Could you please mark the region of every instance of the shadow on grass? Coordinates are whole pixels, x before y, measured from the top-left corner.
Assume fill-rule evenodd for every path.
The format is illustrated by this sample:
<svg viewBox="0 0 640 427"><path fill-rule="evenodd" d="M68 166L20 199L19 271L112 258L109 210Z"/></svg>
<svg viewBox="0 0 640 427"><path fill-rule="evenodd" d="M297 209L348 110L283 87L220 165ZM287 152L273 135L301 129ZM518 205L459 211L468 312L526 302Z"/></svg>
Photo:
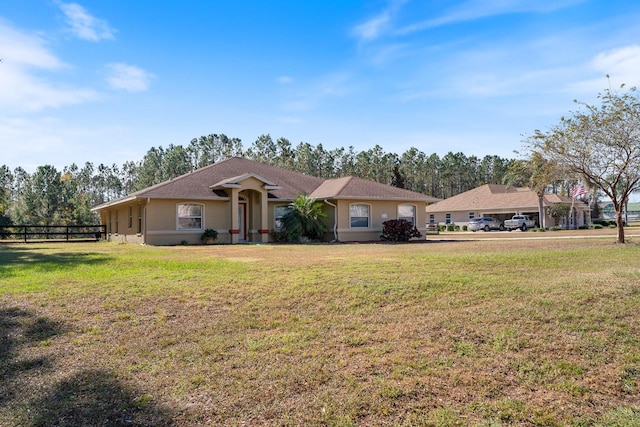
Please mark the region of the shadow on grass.
<svg viewBox="0 0 640 427"><path fill-rule="evenodd" d="M9 244L0 244L0 278L13 276L14 272L26 268L31 268L36 267L43 272L74 268L80 265L87 265L104 263L114 259L109 255L100 253L82 252L60 252L44 251L39 247L16 246Z"/></svg>
<svg viewBox="0 0 640 427"><path fill-rule="evenodd" d="M40 346L48 347L55 338L66 333L64 325L45 317L36 317L34 313L16 308L2 308L0 312L0 394L0 425L47 426L171 426L176 424L170 411L154 403L150 397L121 383L110 371L94 368L77 370L56 381L51 380L51 374L62 367L56 366L55 356L32 356Z"/></svg>

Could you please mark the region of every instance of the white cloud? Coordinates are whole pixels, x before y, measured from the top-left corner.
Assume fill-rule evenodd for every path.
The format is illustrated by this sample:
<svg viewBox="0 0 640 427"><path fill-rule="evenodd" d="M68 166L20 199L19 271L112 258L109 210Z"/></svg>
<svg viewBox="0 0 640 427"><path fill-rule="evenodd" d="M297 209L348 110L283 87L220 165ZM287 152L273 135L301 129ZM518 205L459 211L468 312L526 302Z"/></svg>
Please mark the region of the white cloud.
<svg viewBox="0 0 640 427"><path fill-rule="evenodd" d="M639 82L638 71L640 68L640 45L632 45L600 53L593 59L592 64L593 68L597 70L605 73L619 80L619 78L628 83L635 84Z"/></svg>
<svg viewBox="0 0 640 427"><path fill-rule="evenodd" d="M391 27L392 20L406 0L392 0L386 9L376 16L367 21L355 26L352 30L352 34L362 41L368 41L376 39Z"/></svg>
<svg viewBox="0 0 640 427"><path fill-rule="evenodd" d="M354 27L353 32L359 39L366 40L371 40L377 38L386 26L388 26L390 19L390 14L386 11L380 15L368 21Z"/></svg>
<svg viewBox="0 0 640 427"><path fill-rule="evenodd" d="M151 80L156 76L138 67L121 63L113 63L107 65L109 74L106 80L113 89L119 89L131 92L139 92L148 90Z"/></svg>
<svg viewBox="0 0 640 427"><path fill-rule="evenodd" d="M596 55L590 62L588 68L598 75L596 77L579 81L569 86L568 91L577 92L593 95L600 92L607 86L606 75L609 75L612 87L617 87L623 83L629 86L640 86L640 77L637 70L640 69L640 45L630 45L602 52Z"/></svg>
<svg viewBox="0 0 640 427"><path fill-rule="evenodd" d="M91 89L66 87L62 85L56 85L44 79L35 77L16 67L3 66L0 72L0 106L0 110L9 113L41 111L46 108L56 108L66 105L77 104L98 98L98 94Z"/></svg>
<svg viewBox="0 0 640 427"><path fill-rule="evenodd" d="M2 51L3 65L8 66L30 66L45 69L59 69L66 65L46 49L44 40L37 36L18 31L0 19L0 46L2 46Z"/></svg>
<svg viewBox="0 0 640 427"><path fill-rule="evenodd" d="M0 44L3 48L2 56L3 60L0 67L0 112L12 113L41 111L46 108L56 108L66 105L82 103L97 98L97 93L91 89L70 87L62 84L53 83L41 75L40 70L58 70L70 67L49 51L44 40L36 36L19 31L0 21Z"/></svg>
<svg viewBox="0 0 640 427"><path fill-rule="evenodd" d="M106 21L96 18L90 14L80 5L76 3L60 3L59 5L65 16L73 34L82 39L90 41L99 41L104 39L113 40L115 31Z"/></svg>
<svg viewBox="0 0 640 427"><path fill-rule="evenodd" d="M425 20L399 28L395 33L403 35L441 26L456 23L476 20L492 16L511 14L515 13L548 12L567 7L583 2L585 0L539 0L535 1L525 0L469 0L449 10L441 16L434 18Z"/></svg>

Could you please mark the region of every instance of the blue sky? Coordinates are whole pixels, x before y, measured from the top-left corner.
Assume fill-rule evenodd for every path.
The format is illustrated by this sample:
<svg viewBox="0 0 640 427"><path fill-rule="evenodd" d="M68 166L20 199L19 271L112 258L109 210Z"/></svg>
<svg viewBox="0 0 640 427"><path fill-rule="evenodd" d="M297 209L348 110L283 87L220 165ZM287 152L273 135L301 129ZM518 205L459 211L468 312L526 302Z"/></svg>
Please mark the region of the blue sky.
<svg viewBox="0 0 640 427"><path fill-rule="evenodd" d="M0 164L34 170L38 165L109 164L140 160L151 146L186 145L192 138L215 133L241 138L246 149L261 134L288 138L294 146L303 141L329 149L353 146L358 152L379 145L386 151L400 154L412 146L428 154L462 151L465 155L514 157L526 134L555 125L561 116L576 108L573 99L590 102L610 84L640 84L640 3L635 0L406 0L402 1L238 0L124 1L0 0Z"/></svg>

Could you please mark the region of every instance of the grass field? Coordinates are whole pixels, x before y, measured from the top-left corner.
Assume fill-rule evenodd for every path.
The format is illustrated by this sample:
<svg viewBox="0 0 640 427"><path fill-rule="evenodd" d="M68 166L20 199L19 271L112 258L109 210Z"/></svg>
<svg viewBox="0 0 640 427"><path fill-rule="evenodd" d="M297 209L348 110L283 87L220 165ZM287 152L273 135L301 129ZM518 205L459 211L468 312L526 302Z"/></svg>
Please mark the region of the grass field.
<svg viewBox="0 0 640 427"><path fill-rule="evenodd" d="M610 238L588 239L431 242L416 244L276 245L155 247L101 243L0 245L0 425L13 426L121 426L272 425L283 426L451 426L455 425L640 426L640 244L615 245Z"/></svg>

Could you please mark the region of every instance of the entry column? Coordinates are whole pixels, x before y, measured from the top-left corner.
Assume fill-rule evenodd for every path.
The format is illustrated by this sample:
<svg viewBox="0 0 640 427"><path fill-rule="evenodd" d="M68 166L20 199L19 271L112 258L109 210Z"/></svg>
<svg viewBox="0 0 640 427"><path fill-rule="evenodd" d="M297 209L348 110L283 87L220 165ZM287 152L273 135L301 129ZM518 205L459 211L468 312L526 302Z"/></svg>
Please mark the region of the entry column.
<svg viewBox="0 0 640 427"><path fill-rule="evenodd" d="M239 243L239 235L240 231L239 216L238 214L239 210L239 193L240 189L232 188L231 191L231 214L230 212L231 220L231 227L229 231L230 235L230 243L235 244Z"/></svg>
<svg viewBox="0 0 640 427"><path fill-rule="evenodd" d="M269 236L268 213L268 190L264 190L260 192L261 198L261 215L259 232L261 237L261 242L266 244L269 240Z"/></svg>

